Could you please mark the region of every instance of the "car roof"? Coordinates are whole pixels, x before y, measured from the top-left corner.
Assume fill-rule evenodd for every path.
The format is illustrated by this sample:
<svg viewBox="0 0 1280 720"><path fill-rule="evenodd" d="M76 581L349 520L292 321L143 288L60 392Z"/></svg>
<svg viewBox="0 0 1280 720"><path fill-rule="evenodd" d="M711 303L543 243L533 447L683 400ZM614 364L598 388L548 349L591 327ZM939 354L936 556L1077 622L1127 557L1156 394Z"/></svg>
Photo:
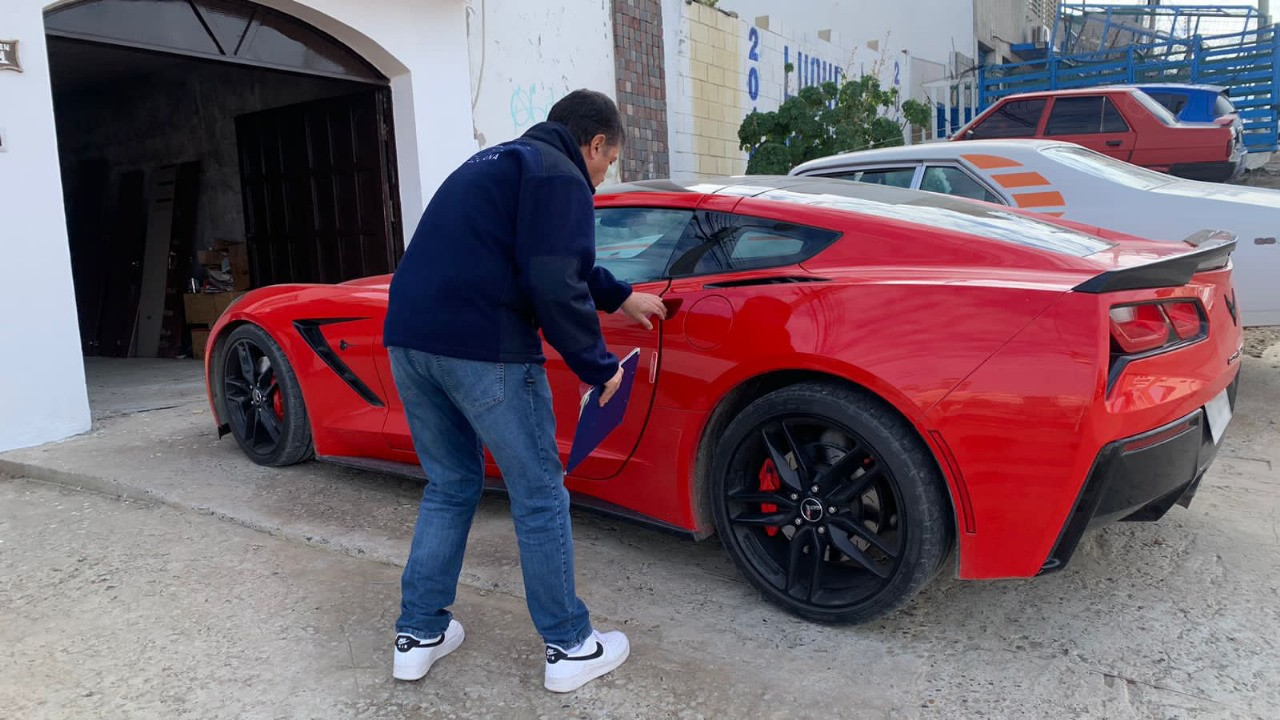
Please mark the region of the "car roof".
<svg viewBox="0 0 1280 720"><path fill-rule="evenodd" d="M1091 254L1111 245L1101 238L1036 217L1010 212L1009 208L931 192L821 177L791 176L735 176L678 180L647 180L602 187L597 195L661 193L692 193L750 198L786 204L799 208L809 207L880 218L997 241L1008 241L1024 246L1056 249L1080 256Z"/></svg>
<svg viewBox="0 0 1280 720"><path fill-rule="evenodd" d="M1128 84L1124 85L1109 85L1075 88L1015 93L999 97L991 104L1013 98L1053 97L1097 94L1101 92L1120 92L1131 93L1139 91L1136 85Z"/></svg>
<svg viewBox="0 0 1280 720"><path fill-rule="evenodd" d="M955 161L963 155L976 154L995 154L1025 157L1048 147L1066 146L1079 147L1064 141L1028 138L1024 139L997 139L971 140L959 142L943 141L849 152L808 161L794 168L792 172L809 171L843 167L853 164L863 164L893 162Z"/></svg>
<svg viewBox="0 0 1280 720"><path fill-rule="evenodd" d="M1132 87L1145 90L1148 89L1153 89L1177 91L1202 91L1220 94L1228 89L1224 86L1205 84L1171 83L1139 83L1135 84L1118 85L1115 87Z"/></svg>
<svg viewBox="0 0 1280 720"><path fill-rule="evenodd" d="M763 175L747 175L688 179L657 179L616 184L599 188L596 195L656 193L689 193L759 199L796 203L798 194L820 194L837 201L843 199L879 205L903 205L945 207L953 207L952 198L934 193L877 184L854 182L823 177Z"/></svg>

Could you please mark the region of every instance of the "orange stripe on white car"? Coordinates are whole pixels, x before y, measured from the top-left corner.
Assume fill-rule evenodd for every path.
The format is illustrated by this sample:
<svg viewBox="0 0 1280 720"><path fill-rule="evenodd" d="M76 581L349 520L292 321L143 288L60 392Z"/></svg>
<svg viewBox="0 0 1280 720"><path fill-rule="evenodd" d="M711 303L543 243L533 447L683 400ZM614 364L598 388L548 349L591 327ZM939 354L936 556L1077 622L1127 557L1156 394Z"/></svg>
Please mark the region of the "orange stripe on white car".
<svg viewBox="0 0 1280 720"><path fill-rule="evenodd" d="M1061 217L1066 211L1044 212L1049 208L1061 208L1066 206L1065 199L1061 193L1053 189L1052 185L1041 173L1025 170L1017 171L1016 168L1024 168L1024 164L1002 156L979 154L966 154L961 157L978 169L984 171L995 182L1006 190L1027 190L1018 192L1010 192L1011 197L1019 208L1039 211L1052 216ZM1014 171L995 173L989 171L1005 169Z"/></svg>

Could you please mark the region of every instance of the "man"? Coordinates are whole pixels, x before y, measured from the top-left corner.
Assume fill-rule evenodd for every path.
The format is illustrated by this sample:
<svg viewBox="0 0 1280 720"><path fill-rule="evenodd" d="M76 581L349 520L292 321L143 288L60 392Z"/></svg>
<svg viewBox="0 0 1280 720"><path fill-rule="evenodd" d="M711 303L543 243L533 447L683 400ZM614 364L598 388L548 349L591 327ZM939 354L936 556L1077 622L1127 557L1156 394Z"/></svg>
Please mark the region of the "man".
<svg viewBox="0 0 1280 720"><path fill-rule="evenodd" d="M464 630L447 609L454 601L466 540L483 485L483 446L493 454L509 492L530 616L546 645L544 684L551 691L568 692L618 667L629 655L628 639L620 632L596 633L584 604L576 595L569 501L555 439L555 425L538 328L584 383L602 387L602 404L617 391L623 375L618 361L605 347L596 310L621 311L651 330L650 316L666 317L659 297L633 291L595 263L593 193L617 158L624 133L616 105L604 94L579 89L555 104L547 119L516 140L477 153L449 176L428 205L391 285L384 337L416 449L428 479L402 584L402 612L398 620L393 677L415 681L463 641Z"/></svg>

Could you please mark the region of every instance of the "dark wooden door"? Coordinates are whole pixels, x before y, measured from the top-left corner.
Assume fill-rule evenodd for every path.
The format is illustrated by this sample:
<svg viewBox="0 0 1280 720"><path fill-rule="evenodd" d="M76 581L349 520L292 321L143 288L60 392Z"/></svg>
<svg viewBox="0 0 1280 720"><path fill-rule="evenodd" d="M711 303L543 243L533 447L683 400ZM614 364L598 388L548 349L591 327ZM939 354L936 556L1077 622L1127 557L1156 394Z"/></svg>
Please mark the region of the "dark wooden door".
<svg viewBox="0 0 1280 720"><path fill-rule="evenodd" d="M109 215L109 250L101 267L104 279L97 336L96 354L114 357L126 357L130 355L140 296L147 222L145 176L141 170L123 172L119 177L118 188Z"/></svg>
<svg viewBox="0 0 1280 720"><path fill-rule="evenodd" d="M391 272L403 251L393 173L394 152L390 126L389 89L380 87L350 95L300 104L244 115L236 119L251 277L255 287L284 282L335 282Z"/></svg>
<svg viewBox="0 0 1280 720"><path fill-rule="evenodd" d="M64 183L66 190L66 212L69 248L83 353L90 356L99 354L100 340L99 335L104 297L109 277L104 268L111 255L111 235L108 220L108 199L110 183L110 169L105 159L93 157L66 169Z"/></svg>
<svg viewBox="0 0 1280 720"><path fill-rule="evenodd" d="M183 332L186 322L183 296L186 291L184 284L191 274L190 262L194 249L200 191L200 163L195 160L177 165L173 192L168 263L164 293L164 306L158 350L158 357L177 357L189 341Z"/></svg>

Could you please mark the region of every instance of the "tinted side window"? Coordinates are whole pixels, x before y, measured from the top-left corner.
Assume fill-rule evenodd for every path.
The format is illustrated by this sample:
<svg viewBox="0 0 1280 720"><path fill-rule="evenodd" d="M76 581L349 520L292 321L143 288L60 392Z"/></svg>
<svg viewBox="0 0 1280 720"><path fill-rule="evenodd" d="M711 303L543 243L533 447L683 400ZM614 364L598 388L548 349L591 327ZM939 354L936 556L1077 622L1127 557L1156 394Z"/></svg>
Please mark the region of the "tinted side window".
<svg viewBox="0 0 1280 720"><path fill-rule="evenodd" d="M1213 108L1215 117L1236 113L1235 107L1225 95L1218 95L1215 99L1214 108Z"/></svg>
<svg viewBox="0 0 1280 720"><path fill-rule="evenodd" d="M661 208L614 207L596 209L595 216L597 265L603 266L619 279L631 283L655 280L663 277L672 252L684 233L694 211Z"/></svg>
<svg viewBox="0 0 1280 720"><path fill-rule="evenodd" d="M961 169L949 166L930 166L925 169L920 188L922 190L989 202L1004 204L1002 200L997 197L978 181Z"/></svg>
<svg viewBox="0 0 1280 720"><path fill-rule="evenodd" d="M1169 92L1149 92L1148 95L1154 99L1171 112L1176 115L1181 111L1187 102L1187 98L1180 94Z"/></svg>
<svg viewBox="0 0 1280 720"><path fill-rule="evenodd" d="M1063 135L1090 134L1102 132L1126 132L1128 127L1116 108L1103 96L1086 96L1082 97L1060 97L1054 103L1046 128L1045 135Z"/></svg>
<svg viewBox="0 0 1280 720"><path fill-rule="evenodd" d="M1046 102L1043 98L1007 102L972 129L974 139L1022 137L1030 137L1034 136Z"/></svg>
<svg viewBox="0 0 1280 720"><path fill-rule="evenodd" d="M831 176L848 180L906 188L910 188L916 171L914 167L906 168L893 168L866 170L862 170Z"/></svg>
<svg viewBox="0 0 1280 720"><path fill-rule="evenodd" d="M669 271L672 276L693 275L792 265L805 261L827 247L840 236L839 232L768 219L722 213L699 213L695 218L691 230L680 243Z"/></svg>
<svg viewBox="0 0 1280 720"><path fill-rule="evenodd" d="M1112 101L1108 98L1104 98L1104 106L1102 124L1102 132L1107 133L1128 132L1130 129L1123 117Z"/></svg>

